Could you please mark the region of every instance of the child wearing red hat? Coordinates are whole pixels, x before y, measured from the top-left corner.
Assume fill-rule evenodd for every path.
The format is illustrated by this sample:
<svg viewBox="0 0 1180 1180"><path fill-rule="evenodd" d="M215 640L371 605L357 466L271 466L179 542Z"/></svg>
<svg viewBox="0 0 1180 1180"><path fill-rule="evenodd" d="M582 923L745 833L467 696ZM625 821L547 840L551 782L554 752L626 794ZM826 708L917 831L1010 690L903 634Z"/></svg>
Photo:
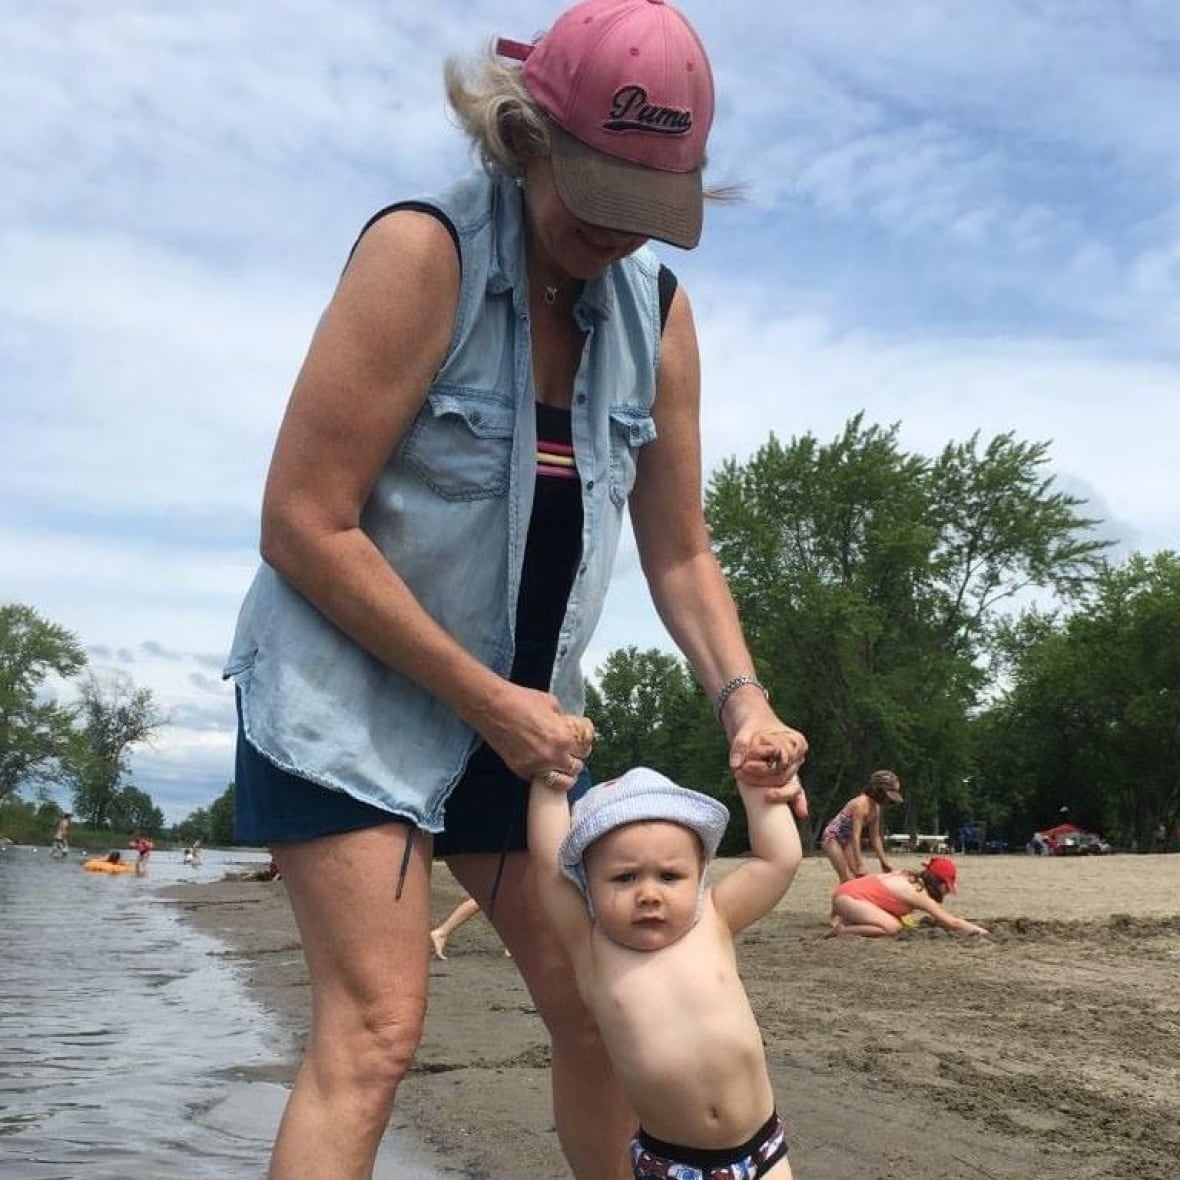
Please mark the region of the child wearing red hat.
<svg viewBox="0 0 1180 1180"><path fill-rule="evenodd" d="M953 934L987 935L986 929L952 913L941 904L946 894L957 892L957 866L949 856L934 856L924 863L921 871L902 869L854 878L841 883L833 893L828 938L845 933L871 937L895 936L903 927L906 919L916 910L923 912L939 925Z"/></svg>

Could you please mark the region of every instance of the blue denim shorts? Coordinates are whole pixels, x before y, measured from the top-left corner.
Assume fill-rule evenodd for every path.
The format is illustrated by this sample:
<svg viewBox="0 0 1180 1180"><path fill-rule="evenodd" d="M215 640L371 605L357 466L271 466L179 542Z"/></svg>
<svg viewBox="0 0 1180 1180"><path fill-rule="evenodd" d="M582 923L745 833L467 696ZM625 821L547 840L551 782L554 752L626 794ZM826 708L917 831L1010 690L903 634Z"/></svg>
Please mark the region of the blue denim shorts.
<svg viewBox="0 0 1180 1180"><path fill-rule="evenodd" d="M239 709L235 778L235 837L240 843L269 845L310 839L387 824L411 821L279 768L255 749L244 736ZM482 745L473 754L464 773L445 805L445 831L434 835L434 854L442 857L463 853L500 853L523 850L527 847L526 828L528 782L516 776L489 747ZM569 794L571 803L590 787L590 773L586 768Z"/></svg>

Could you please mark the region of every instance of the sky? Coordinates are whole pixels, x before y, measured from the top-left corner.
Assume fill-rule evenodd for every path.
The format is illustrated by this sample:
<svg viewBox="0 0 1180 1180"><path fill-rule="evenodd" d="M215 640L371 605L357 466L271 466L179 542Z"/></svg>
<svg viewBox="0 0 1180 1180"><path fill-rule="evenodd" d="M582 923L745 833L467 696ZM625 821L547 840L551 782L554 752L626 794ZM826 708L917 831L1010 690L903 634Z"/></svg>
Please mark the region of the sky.
<svg viewBox="0 0 1180 1180"><path fill-rule="evenodd" d="M0 57L0 602L22 602L78 636L99 676L122 672L150 691L168 722L133 758L134 784L152 795L170 823L211 802L233 777L233 696L219 672L256 561L262 482L290 386L356 232L372 212L395 200L438 190L472 163L442 99L441 62L476 55L498 34L529 40L561 11L545 0L435 0L425 7L360 0L42 0L6 12ZM1169 0L884 0L730 4L684 0L712 58L718 96L707 179L743 185L743 201L710 208L698 251L659 250L691 298L700 338L705 466L749 457L769 435L835 437L852 414L899 428L902 447L928 455L976 433L1049 441L1050 469L1064 489L1084 498L1120 555L1180 548L1180 496L1174 469L1180 413L1180 6ZM586 672L618 646L671 647L648 602L632 542L627 538Z"/></svg>

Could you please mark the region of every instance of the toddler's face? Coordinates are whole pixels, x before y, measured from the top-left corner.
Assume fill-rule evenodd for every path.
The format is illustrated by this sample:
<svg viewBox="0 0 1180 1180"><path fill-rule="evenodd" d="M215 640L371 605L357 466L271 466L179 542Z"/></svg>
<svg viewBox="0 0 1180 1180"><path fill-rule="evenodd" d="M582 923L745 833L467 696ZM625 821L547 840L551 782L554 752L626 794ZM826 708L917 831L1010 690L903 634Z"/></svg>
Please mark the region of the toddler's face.
<svg viewBox="0 0 1180 1180"><path fill-rule="evenodd" d="M700 843L694 832L673 822L643 821L616 828L595 842L587 851L584 862L597 925L610 940L635 951L659 950L681 938L695 924L703 860Z"/></svg>

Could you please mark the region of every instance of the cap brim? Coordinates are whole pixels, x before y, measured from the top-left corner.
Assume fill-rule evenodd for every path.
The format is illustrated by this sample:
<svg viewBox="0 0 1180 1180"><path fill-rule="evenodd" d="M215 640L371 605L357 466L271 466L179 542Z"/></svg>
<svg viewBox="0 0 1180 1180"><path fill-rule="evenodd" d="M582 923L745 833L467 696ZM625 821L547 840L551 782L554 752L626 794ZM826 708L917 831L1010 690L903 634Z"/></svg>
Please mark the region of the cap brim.
<svg viewBox="0 0 1180 1180"><path fill-rule="evenodd" d="M621 232L653 238L688 250L699 244L704 216L701 171L673 172L642 166L596 151L554 125L551 129L551 161L555 186L564 205L575 217L594 225Z"/></svg>

